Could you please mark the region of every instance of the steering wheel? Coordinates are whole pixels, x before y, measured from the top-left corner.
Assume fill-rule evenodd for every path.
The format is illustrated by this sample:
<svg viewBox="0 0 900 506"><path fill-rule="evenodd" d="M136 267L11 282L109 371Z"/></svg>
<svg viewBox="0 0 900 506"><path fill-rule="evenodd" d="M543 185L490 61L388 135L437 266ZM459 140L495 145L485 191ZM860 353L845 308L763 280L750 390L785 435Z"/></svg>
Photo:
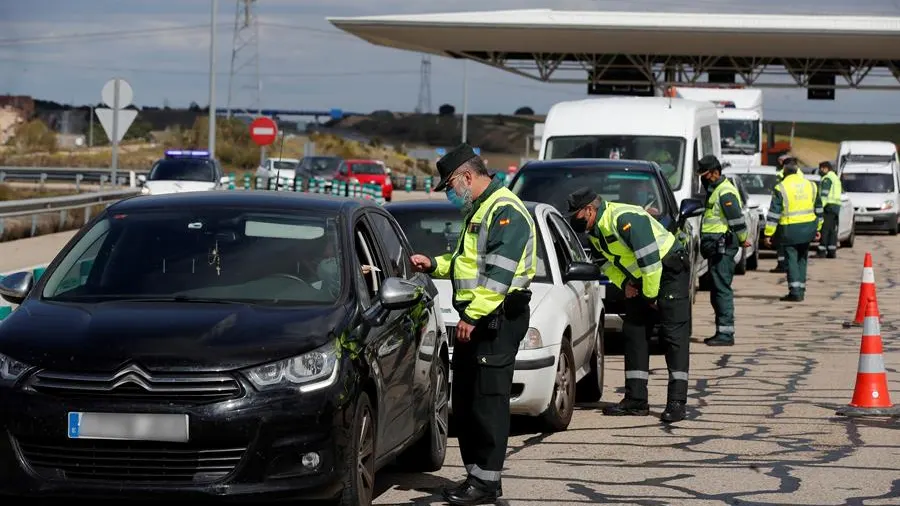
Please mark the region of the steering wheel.
<svg viewBox="0 0 900 506"><path fill-rule="evenodd" d="M294 275L283 273L275 273L266 275L263 279L268 278L284 278L295 281L299 282L306 286L310 286L309 283L301 278Z"/></svg>

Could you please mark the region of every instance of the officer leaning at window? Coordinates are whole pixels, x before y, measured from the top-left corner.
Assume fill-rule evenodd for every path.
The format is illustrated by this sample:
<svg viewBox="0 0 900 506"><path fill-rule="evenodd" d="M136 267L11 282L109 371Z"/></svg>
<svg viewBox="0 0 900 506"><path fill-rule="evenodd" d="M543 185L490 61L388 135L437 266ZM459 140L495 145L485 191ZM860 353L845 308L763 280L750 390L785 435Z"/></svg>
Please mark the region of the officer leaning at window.
<svg viewBox="0 0 900 506"><path fill-rule="evenodd" d="M531 293L528 288L535 274L537 258L535 225L523 202L497 179L491 177L483 161L470 146L463 144L439 159L437 166L441 178L434 191L446 190L448 200L456 204L466 219L454 252L433 258L417 254L410 258L416 269L436 277L452 279L454 307L459 313L453 357L452 408L460 426L459 443L461 456L469 476L458 487L444 489L444 498L453 505L492 504L503 494L500 479L505 458L509 433L509 405L516 353L529 327Z"/></svg>
<svg viewBox="0 0 900 506"><path fill-rule="evenodd" d="M705 344L712 346L730 346L734 344L734 308L732 283L735 269L735 257L741 247L749 247L748 232L738 191L728 179L722 175L722 168L718 159L712 155L707 155L699 160L697 170L707 194L706 209L702 219L700 252L703 257L708 259L710 275L713 283L711 294L711 302L715 313L716 331L713 336L704 340Z"/></svg>
<svg viewBox="0 0 900 506"><path fill-rule="evenodd" d="M660 419L666 423L684 420L688 381L691 313L690 291L691 273L690 259L682 244L642 207L606 201L589 188L583 188L568 195L568 212L573 229L579 233L587 233L593 249L606 260L602 267L605 275L626 294L624 322L625 396L618 404L604 408L603 413L608 416L640 416L649 414L648 395L650 333L655 322L659 323L659 338L664 344L669 376L667 405Z"/></svg>
<svg viewBox="0 0 900 506"><path fill-rule="evenodd" d="M766 244L770 246L777 231L776 241L784 247L787 266L787 277L789 292L779 300L797 302L805 300L808 252L811 241L821 239L822 217L823 212L821 200L815 183L806 179L799 170L796 160L792 159L786 162L784 168L785 178L776 185L768 212L764 234Z"/></svg>

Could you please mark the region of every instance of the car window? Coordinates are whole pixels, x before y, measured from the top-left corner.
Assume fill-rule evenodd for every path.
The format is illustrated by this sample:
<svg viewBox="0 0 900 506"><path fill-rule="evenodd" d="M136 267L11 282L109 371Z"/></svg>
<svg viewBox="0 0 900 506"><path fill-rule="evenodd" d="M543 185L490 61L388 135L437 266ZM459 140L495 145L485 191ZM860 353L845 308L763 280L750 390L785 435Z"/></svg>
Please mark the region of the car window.
<svg viewBox="0 0 900 506"><path fill-rule="evenodd" d="M214 162L208 159L198 158L173 158L160 160L153 166L148 176L148 181L192 181L211 182L216 180L217 173Z"/></svg>
<svg viewBox="0 0 900 506"><path fill-rule="evenodd" d="M759 195L771 195L778 182L778 176L774 173L770 174L750 173L742 173L737 176L741 181L743 187L748 194Z"/></svg>
<svg viewBox="0 0 900 506"><path fill-rule="evenodd" d="M342 162L340 165L339 172L340 175L344 175L344 176L348 175L348 168L346 164Z"/></svg>
<svg viewBox="0 0 900 506"><path fill-rule="evenodd" d="M712 134L712 130L710 126L705 126L701 128L701 137L702 151L704 156L710 154L714 154L714 143Z"/></svg>
<svg viewBox="0 0 900 506"><path fill-rule="evenodd" d="M852 173L844 172L840 177L843 191L848 192L871 193L889 193L894 191L894 175L885 173Z"/></svg>
<svg viewBox="0 0 900 506"><path fill-rule="evenodd" d="M378 250L376 249L372 234L366 225L363 221L359 221L354 232L357 257L359 265L354 267L358 277L362 277L368 299L373 300L377 298L381 285L385 279L383 266L378 257ZM375 270L370 268L375 266Z"/></svg>
<svg viewBox="0 0 900 506"><path fill-rule="evenodd" d="M384 167L379 164L373 162L371 163L356 163L352 164L352 171L354 174L373 175L384 175L385 173Z"/></svg>
<svg viewBox="0 0 900 506"><path fill-rule="evenodd" d="M578 237L568 224L564 222L560 216L555 214L551 214L550 219L562 236L564 245L567 249L569 258L574 261L579 262L588 262L590 261L585 252Z"/></svg>
<svg viewBox="0 0 900 506"><path fill-rule="evenodd" d="M399 232L388 217L376 212L373 212L368 215L372 223L375 234L381 241L384 247L386 255L390 265L385 272L385 277L395 277L408 278L412 272L412 267L409 260L410 252L405 249Z"/></svg>

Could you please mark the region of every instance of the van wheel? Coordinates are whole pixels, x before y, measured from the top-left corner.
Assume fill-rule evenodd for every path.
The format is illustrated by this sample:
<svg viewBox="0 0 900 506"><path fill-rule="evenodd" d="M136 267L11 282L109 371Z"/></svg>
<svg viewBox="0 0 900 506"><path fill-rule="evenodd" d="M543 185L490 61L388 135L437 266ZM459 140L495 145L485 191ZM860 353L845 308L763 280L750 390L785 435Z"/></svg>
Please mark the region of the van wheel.
<svg viewBox="0 0 900 506"><path fill-rule="evenodd" d="M574 411L575 391L575 373L573 352L568 338L564 337L561 344L561 349L557 362L557 366L554 384L554 390L548 407L540 416L542 425L546 428L546 432L557 432L566 430L570 422Z"/></svg>
<svg viewBox="0 0 900 506"><path fill-rule="evenodd" d="M601 317L596 334L595 348L590 358L589 371L587 375L577 384L576 395L577 402L596 402L601 400L603 391L604 379L605 345L604 317Z"/></svg>
<svg viewBox="0 0 900 506"><path fill-rule="evenodd" d="M889 235L894 236L898 235L898 232L900 232L900 223L897 222L896 221L888 231Z"/></svg>

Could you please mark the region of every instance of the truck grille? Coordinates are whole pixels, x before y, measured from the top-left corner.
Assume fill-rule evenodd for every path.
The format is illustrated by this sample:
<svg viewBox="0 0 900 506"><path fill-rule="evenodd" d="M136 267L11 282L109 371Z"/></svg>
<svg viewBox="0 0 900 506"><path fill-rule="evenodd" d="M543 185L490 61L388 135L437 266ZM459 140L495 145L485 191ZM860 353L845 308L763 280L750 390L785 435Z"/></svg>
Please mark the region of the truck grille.
<svg viewBox="0 0 900 506"><path fill-rule="evenodd" d="M151 374L144 371L134 364L112 374L59 373L50 371L40 371L30 379L30 384L36 391L50 395L69 398L105 399L127 401L154 401L199 403L216 402L237 397L243 392L240 385L232 376L220 374Z"/></svg>
<svg viewBox="0 0 900 506"><path fill-rule="evenodd" d="M72 440L64 444L52 444L19 441L18 446L24 459L32 469L47 479L58 479L144 483L179 483L196 484L212 482L223 478L233 471L245 453L245 447L186 449L181 445L108 441L82 441Z"/></svg>

